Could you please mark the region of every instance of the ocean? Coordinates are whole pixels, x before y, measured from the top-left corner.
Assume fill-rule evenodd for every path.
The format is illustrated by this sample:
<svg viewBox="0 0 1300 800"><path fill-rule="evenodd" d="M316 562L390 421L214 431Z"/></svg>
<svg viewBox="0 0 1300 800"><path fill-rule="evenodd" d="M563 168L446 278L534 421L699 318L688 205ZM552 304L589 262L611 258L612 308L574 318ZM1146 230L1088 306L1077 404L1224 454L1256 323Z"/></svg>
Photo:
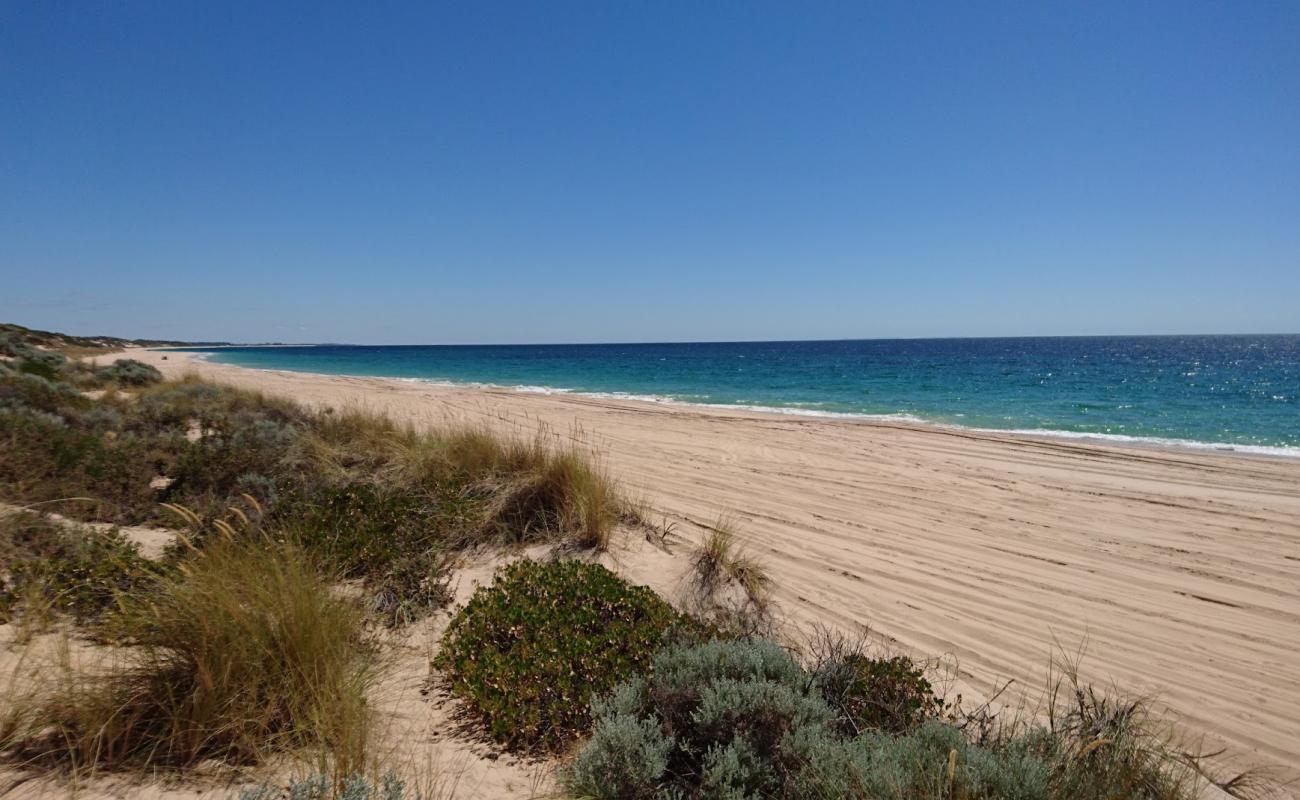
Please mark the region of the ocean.
<svg viewBox="0 0 1300 800"><path fill-rule="evenodd" d="M985 429L1242 450L1300 457L1300 335L1073 337L698 343L438 346L329 346L194 348L216 362L259 368L506 387L529 392L569 392L676 403L716 405L812 416L888 418Z"/></svg>

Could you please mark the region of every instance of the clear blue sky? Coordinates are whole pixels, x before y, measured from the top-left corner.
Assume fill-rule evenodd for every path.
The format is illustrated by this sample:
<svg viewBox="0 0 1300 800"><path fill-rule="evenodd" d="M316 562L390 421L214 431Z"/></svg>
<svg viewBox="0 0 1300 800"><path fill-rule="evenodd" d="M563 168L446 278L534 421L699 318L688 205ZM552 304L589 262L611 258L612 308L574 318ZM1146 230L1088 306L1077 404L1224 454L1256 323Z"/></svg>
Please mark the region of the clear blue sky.
<svg viewBox="0 0 1300 800"><path fill-rule="evenodd" d="M0 4L0 319L73 332L160 337L389 343L674 340L1267 331L1300 331L1300 2L843 3L585 2L456 3L70 2L9 0Z"/></svg>

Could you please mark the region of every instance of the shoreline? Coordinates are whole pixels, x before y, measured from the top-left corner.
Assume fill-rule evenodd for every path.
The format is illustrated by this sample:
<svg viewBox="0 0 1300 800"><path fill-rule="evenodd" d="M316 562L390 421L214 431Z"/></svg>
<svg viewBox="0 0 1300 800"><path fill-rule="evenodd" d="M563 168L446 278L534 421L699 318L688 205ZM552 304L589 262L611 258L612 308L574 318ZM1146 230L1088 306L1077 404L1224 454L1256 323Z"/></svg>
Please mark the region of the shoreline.
<svg viewBox="0 0 1300 800"><path fill-rule="evenodd" d="M694 402L671 397L617 392L591 392L561 387L500 384L447 379L316 372L301 370L255 367L216 361L209 357L219 351L197 351L187 348L145 348L151 352L178 352L189 356L191 361L225 367L288 375L305 375L320 378L360 379L424 385L443 388L506 392L564 397L578 397L645 404L651 407L737 411L780 417L790 417L858 424L913 427L942 431L1058 441L1069 441L1102 446L1176 453L1183 452L1257 458L1300 460L1300 448L1277 445L1250 445L1159 437L1047 429L992 428L929 420L903 412L884 414L824 411L803 408L739 404ZM286 347L308 347L316 345L282 345Z"/></svg>
<svg viewBox="0 0 1300 800"><path fill-rule="evenodd" d="M1300 759L1300 687L1295 654L1300 651L1300 460L1180 448L1144 447L886 421L838 420L730 409L527 392L242 367L194 359L184 352L129 350L173 379L188 374L325 408L362 408L414 426L486 425L587 448L632 497L648 501L656 524L673 525L689 548L720 515L736 518L747 548L769 566L780 611L793 631L821 624L848 631L868 627L906 652L945 659L967 699L987 697L1008 679L1029 700L1042 685L1049 659L1086 644L1085 678L1157 698L1186 734L1204 737L1206 749L1228 748L1233 766L1267 766L1291 778ZM621 572L672 584L645 552L619 552Z"/></svg>

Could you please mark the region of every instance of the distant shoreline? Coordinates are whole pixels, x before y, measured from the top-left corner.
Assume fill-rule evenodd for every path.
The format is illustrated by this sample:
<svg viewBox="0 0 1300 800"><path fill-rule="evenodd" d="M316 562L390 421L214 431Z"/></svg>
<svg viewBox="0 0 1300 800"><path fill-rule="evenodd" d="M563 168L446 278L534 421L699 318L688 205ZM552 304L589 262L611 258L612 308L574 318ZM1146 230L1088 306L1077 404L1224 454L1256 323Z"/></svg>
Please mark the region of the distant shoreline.
<svg viewBox="0 0 1300 800"><path fill-rule="evenodd" d="M567 396L644 403L660 408L709 409L746 412L777 416L862 423L881 423L911 425L961 432L973 432L997 436L1040 437L1051 440L1084 442L1106 446L1286 459L1300 459L1300 446L1262 445L1145 435L1134 435L1050 428L992 427L955 421L928 419L915 413L899 412L875 413L855 411L835 411L804 407L768 405L760 403L705 402L666 395L619 391L594 391L544 384L517 384L447 378L397 376L367 372L325 372L290 366L271 367L225 362L218 359L211 362L228 366L327 377L353 377L473 389ZM297 344L245 345L215 348L189 347L148 348L154 350L189 352L204 360L223 351L262 348L378 348L382 346ZM446 348L521 348L534 346L495 345L479 346L451 345ZM619 347L623 345L590 345L594 347Z"/></svg>

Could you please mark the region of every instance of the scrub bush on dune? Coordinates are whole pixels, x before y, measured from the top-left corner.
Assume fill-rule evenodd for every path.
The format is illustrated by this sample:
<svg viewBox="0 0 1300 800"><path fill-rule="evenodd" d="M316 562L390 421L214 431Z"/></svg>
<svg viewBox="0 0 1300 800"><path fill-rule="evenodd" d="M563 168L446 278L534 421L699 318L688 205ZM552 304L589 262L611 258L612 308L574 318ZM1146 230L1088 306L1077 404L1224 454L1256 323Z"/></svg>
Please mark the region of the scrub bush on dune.
<svg viewBox="0 0 1300 800"><path fill-rule="evenodd" d="M103 430L71 424L69 418L45 412L26 409L15 411L0 410L0 498L25 503L57 503L57 508L63 512L111 522L134 523L148 519L156 513L157 496L148 484L157 473L159 452L154 443L134 436L108 437Z"/></svg>
<svg viewBox="0 0 1300 800"><path fill-rule="evenodd" d="M147 368L124 362L107 374L130 391L86 397L70 382L86 379L84 363L70 361L52 380L6 368L0 372L0 500L49 504L49 509L82 519L128 524L175 524L163 503L191 508L201 523L228 518L232 506L261 519L367 587L377 608L393 624L407 621L446 603L445 577L452 555L467 548L565 541L584 547L602 547L623 513L623 502L609 479L587 455L542 435L529 439L466 426L420 430L362 411L314 412L288 400L211 384L192 377L142 387ZM207 524L198 524L189 532L199 544Z"/></svg>
<svg viewBox="0 0 1300 800"><path fill-rule="evenodd" d="M98 369L95 374L99 379L113 382L123 386L136 387L152 385L161 382L163 378L162 374L155 367L133 359L118 359L112 365Z"/></svg>
<svg viewBox="0 0 1300 800"><path fill-rule="evenodd" d="M838 724L848 736L875 730L895 734L914 729L943 710L943 701L936 696L922 668L905 656L897 656L873 658L861 652L850 652L821 665L814 674L819 690L838 712Z"/></svg>
<svg viewBox="0 0 1300 800"><path fill-rule="evenodd" d="M0 602L18 612L23 601L38 597L48 608L70 614L81 623L93 622L115 607L124 595L146 592L157 577L157 570L116 530L104 531L62 523L34 513L22 512L0 516Z"/></svg>
<svg viewBox="0 0 1300 800"><path fill-rule="evenodd" d="M600 798L709 797L753 797L782 796L801 771L810 749L832 746L829 731L835 713L811 687L809 677L781 646L765 641L715 641L700 645L671 647L655 656L649 675L622 685L593 706L596 724L593 736L563 776L567 788L575 794Z"/></svg>
<svg viewBox="0 0 1300 800"><path fill-rule="evenodd" d="M537 562L521 561L500 569L491 586L481 587L452 620L434 665L446 673L453 694L463 699L469 711L481 721L490 737L507 747L524 750L557 750L588 730L591 699L648 666L654 652L677 630L686 630L690 624L647 587L631 586L602 566L574 561Z"/></svg>
<svg viewBox="0 0 1300 800"><path fill-rule="evenodd" d="M863 708L864 697L835 709L822 694L818 676L803 669L779 645L762 641L729 641L668 648L656 656L647 675L623 683L594 704L594 732L561 775L561 783L574 796L619 800L744 798L916 800L1193 800L1210 782L1196 761L1172 746L1139 703L1103 698L1071 678L1063 687L1077 702L1049 709L1049 724L1012 725L975 743L956 725L933 718L894 733L877 726L860 734L847 733L841 724L843 709ZM1248 797L1261 785L1239 777L1216 783L1235 797ZM850 692L865 689L863 682L848 683Z"/></svg>

